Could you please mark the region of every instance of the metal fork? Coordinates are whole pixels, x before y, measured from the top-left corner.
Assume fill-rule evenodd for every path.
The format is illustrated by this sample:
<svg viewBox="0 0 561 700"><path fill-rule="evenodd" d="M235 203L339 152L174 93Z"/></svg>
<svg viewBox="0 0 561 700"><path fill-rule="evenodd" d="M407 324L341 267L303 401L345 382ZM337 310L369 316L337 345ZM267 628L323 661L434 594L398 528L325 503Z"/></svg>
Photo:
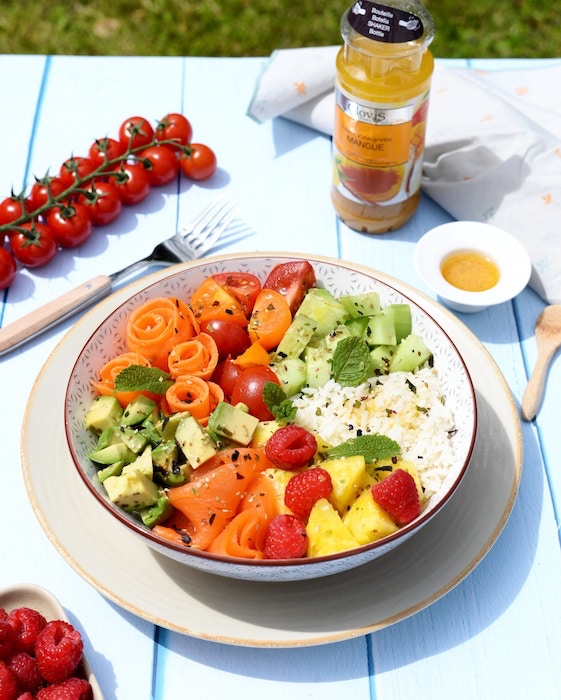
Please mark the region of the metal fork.
<svg viewBox="0 0 561 700"><path fill-rule="evenodd" d="M0 356L13 350L106 296L112 291L113 286L137 269L147 266L151 263L167 265L193 260L201 257L210 250L235 216L237 209L236 205L228 200L218 200L202 212L200 216L183 229L170 238L157 244L151 254L110 275L100 275L87 281L78 287L17 320L0 330Z"/></svg>

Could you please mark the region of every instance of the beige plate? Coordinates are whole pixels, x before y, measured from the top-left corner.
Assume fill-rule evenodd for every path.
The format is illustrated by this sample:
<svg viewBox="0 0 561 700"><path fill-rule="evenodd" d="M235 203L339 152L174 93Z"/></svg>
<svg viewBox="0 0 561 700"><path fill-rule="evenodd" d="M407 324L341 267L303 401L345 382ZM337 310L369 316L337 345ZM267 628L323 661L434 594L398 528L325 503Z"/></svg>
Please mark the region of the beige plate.
<svg viewBox="0 0 561 700"><path fill-rule="evenodd" d="M4 608L7 612L20 607L29 607L39 612L48 620L68 620L64 610L57 599L47 590L35 584L22 584L8 587L0 590L0 608ZM103 700L103 695L87 659L84 657L83 662L84 672L92 687L93 693L93 700Z"/></svg>
<svg viewBox="0 0 561 700"><path fill-rule="evenodd" d="M114 603L138 616L166 628L198 638L246 646L281 647L323 644L362 635L398 622L436 601L467 576L492 546L510 515L518 490L522 463L521 428L516 408L502 374L477 338L453 315L426 296L391 277L376 272L376 277L420 304L444 328L460 350L474 381L478 405L479 426L472 464L459 489L447 505L418 534L392 552L355 570L314 581L272 583L239 581L199 572L157 554L126 530L90 496L74 468L65 440L63 418L66 377L84 343L105 317L122 302L168 271L140 280L100 303L69 331L44 365L29 399L22 434L22 454L25 483L35 514L57 551L89 583ZM45 471L41 444L52 444L51 468ZM473 518L469 505L477 501L480 518ZM66 494L64 509L60 503L61 488Z"/></svg>

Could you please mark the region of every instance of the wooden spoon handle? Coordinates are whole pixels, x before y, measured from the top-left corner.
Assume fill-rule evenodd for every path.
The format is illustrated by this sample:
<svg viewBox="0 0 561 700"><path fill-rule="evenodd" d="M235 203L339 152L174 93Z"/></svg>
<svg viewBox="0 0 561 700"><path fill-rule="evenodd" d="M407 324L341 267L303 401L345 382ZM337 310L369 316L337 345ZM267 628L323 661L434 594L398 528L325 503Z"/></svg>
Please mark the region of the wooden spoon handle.
<svg viewBox="0 0 561 700"><path fill-rule="evenodd" d="M535 367L530 377L522 399L521 410L522 418L527 421L531 421L536 414L541 403L548 368L551 360L558 347L558 343L556 342L541 347L538 351L538 355Z"/></svg>
<svg viewBox="0 0 561 700"><path fill-rule="evenodd" d="M84 283L76 288L15 321L0 330L0 356L18 347L27 341L54 326L108 294L112 287L112 281L110 277L105 275L100 275Z"/></svg>

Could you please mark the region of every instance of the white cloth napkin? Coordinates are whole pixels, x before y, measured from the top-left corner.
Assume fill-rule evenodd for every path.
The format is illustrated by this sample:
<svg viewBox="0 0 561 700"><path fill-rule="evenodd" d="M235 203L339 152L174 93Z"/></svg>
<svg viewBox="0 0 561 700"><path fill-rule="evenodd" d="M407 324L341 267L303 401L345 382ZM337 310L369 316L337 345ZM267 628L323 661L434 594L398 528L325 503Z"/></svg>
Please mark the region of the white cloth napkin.
<svg viewBox="0 0 561 700"><path fill-rule="evenodd" d="M533 268L530 286L549 303L561 303L561 87L561 61L547 64L538 62L537 67L524 70L483 71L445 65L437 60L432 83L423 172L422 189L457 220L485 221L509 231L521 241L529 253ZM331 136L333 130L335 59L339 46L280 50L273 53L260 76L248 110L248 115L262 123L280 115Z"/></svg>

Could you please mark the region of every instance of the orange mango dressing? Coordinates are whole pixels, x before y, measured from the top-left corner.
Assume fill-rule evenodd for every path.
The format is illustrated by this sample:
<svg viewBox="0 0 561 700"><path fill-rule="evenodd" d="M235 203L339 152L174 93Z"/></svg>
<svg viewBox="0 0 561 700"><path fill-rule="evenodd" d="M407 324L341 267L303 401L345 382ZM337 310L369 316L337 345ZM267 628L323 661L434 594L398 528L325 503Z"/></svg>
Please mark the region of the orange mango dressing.
<svg viewBox="0 0 561 700"><path fill-rule="evenodd" d="M498 267L490 258L476 251L468 250L454 252L446 257L441 264L441 273L448 283L455 287L463 290L476 292L490 289L498 283L500 275Z"/></svg>

